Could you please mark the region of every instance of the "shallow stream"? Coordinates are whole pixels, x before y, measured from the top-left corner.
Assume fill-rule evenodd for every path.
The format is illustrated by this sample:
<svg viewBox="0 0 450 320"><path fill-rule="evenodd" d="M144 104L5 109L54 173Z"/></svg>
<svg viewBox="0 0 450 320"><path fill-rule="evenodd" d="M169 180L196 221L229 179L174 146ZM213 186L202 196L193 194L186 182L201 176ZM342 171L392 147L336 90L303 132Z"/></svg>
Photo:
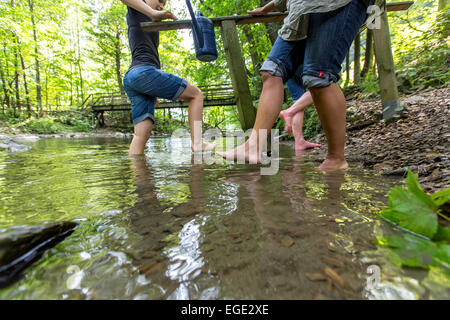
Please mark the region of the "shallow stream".
<svg viewBox="0 0 450 320"><path fill-rule="evenodd" d="M181 139L174 141L169 138L151 138L146 156L133 159L127 156L128 139L106 138L54 139L49 138L30 143L32 150L15 154L0 153L0 233L25 225L40 225L47 222L76 221L80 224L72 235L52 249L25 271L21 280L0 292L0 299L412 299L449 298L449 283L439 269L424 270L402 269L393 264L386 249L377 248L373 243L376 237L399 232L373 214L374 210L386 205L388 190L401 182L355 167L344 173L324 174L307 155L297 155L289 146L281 145L279 171L275 176L260 176L260 165L220 163L209 165L192 165L189 146ZM367 286L368 268L375 265L380 269L380 281L374 286ZM333 281L329 269L338 274ZM336 285L343 279L346 285Z"/></svg>

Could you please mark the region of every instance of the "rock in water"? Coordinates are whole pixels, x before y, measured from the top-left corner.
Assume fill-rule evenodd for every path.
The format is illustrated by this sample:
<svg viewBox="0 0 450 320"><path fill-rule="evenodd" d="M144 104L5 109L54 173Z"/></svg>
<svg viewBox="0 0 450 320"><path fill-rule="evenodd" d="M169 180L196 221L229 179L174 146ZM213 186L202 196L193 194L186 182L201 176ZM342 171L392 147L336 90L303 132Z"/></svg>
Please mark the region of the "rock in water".
<svg viewBox="0 0 450 320"><path fill-rule="evenodd" d="M77 225L75 222L61 222L40 226L22 227L7 233L0 235L0 289L8 286L18 280L20 275L23 270L41 257L45 251L53 247L59 243L72 233Z"/></svg>
<svg viewBox="0 0 450 320"><path fill-rule="evenodd" d="M30 150L31 148L30 146L24 145L19 144L15 142L11 139L8 139L4 140L0 140L0 149L2 149L6 151L9 151L13 153Z"/></svg>

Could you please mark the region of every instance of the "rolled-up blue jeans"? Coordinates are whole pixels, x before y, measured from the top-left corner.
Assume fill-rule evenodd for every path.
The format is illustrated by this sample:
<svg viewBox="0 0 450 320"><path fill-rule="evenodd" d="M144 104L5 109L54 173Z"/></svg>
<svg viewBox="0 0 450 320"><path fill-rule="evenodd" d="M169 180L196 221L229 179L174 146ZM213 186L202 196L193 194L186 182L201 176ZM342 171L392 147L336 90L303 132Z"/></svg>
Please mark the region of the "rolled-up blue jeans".
<svg viewBox="0 0 450 320"><path fill-rule="evenodd" d="M354 0L347 5L334 11L322 13L311 13L307 38L303 40L295 41L285 41L279 37L276 41L267 59L261 68L261 71L266 71L275 76L281 77L285 83L294 76L299 66L303 64L302 78L303 84L306 88L317 87L326 87L338 81L342 63L353 41L367 17L366 8L359 0Z"/></svg>
<svg viewBox="0 0 450 320"><path fill-rule="evenodd" d="M179 98L186 88L188 84L186 80L165 72L151 65L139 65L129 70L125 75L123 81L124 89L131 102L132 110L132 116L133 126L149 118L155 123L155 115L154 117L156 98L162 98L175 101Z"/></svg>

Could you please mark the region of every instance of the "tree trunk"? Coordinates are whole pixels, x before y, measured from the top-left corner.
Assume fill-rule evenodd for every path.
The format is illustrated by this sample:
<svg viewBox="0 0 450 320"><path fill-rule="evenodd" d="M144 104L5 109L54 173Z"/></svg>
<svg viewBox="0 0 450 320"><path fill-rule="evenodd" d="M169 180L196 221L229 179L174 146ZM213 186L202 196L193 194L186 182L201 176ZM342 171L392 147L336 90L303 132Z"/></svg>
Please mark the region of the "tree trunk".
<svg viewBox="0 0 450 320"><path fill-rule="evenodd" d="M17 111L20 115L21 110L20 97L20 93L19 88L20 88L18 57L18 49L17 40L15 32L14 31L12 35L14 46L14 65L15 71L14 76L15 88L15 92L16 100L13 107L14 115L14 117L17 117ZM11 7L14 11L15 5L15 4L14 0L11 0ZM15 15L14 13L13 20L14 22L15 20Z"/></svg>
<svg viewBox="0 0 450 320"><path fill-rule="evenodd" d="M258 76L260 75L259 68L260 70L260 65L258 61L257 55L257 51L255 47L255 43L253 34L252 34L248 25L243 26L243 31L248 43L249 43L249 50L252 62L254 69L254 76Z"/></svg>
<svg viewBox="0 0 450 320"><path fill-rule="evenodd" d="M115 53L116 67L116 71L117 79L121 95L125 97L125 92L123 87L123 83L121 69L121 39L121 35L120 31L117 31L116 36L116 48Z"/></svg>
<svg viewBox="0 0 450 320"><path fill-rule="evenodd" d="M2 83L4 95L5 98L4 99L7 109L11 108L10 107L10 99L8 89L7 82L2 63L0 63L0 75ZM4 104L2 104L3 109L2 107L3 114L5 114Z"/></svg>
<svg viewBox="0 0 450 320"><path fill-rule="evenodd" d="M15 57L14 61L15 71L14 77L15 81L15 90L16 100L13 108L14 110L14 117L17 117L17 111L20 115L21 109L20 96L20 92L19 90L20 86L18 58L17 48L16 50L15 48Z"/></svg>
<svg viewBox="0 0 450 320"><path fill-rule="evenodd" d="M354 84L357 86L361 85L360 84L361 76L360 53L361 55L360 48L361 48L360 43L360 33L358 33L355 39L354 44Z"/></svg>
<svg viewBox="0 0 450 320"><path fill-rule="evenodd" d="M28 83L26 75L26 68L23 55L21 50L20 43L20 42L17 36L16 38L16 42L17 41L20 59L21 63L23 79L24 83L25 94L27 111L27 117L31 117L31 112L32 114L31 108L31 104L30 100L29 93Z"/></svg>
<svg viewBox="0 0 450 320"><path fill-rule="evenodd" d="M80 37L79 18L79 12L77 7L77 64L79 75L80 83L81 101L85 101L84 97L83 78L82 73L81 58L81 54Z"/></svg>
<svg viewBox="0 0 450 320"><path fill-rule="evenodd" d="M23 73L24 85L26 97L28 116L32 115L31 114L31 102L30 104L28 85L26 77L24 59L21 51L20 40L17 34L13 28L12 30L13 40L15 43L15 64L16 72L15 76L16 84L16 96L18 104L18 110L20 115L21 111L19 97L19 73L18 62L17 60L19 55L20 59ZM15 4L14 0L11 0L11 7L15 10ZM13 21L16 21L15 17L15 13L13 13Z"/></svg>
<svg viewBox="0 0 450 320"><path fill-rule="evenodd" d="M35 74L36 80L36 97L39 111L40 110L42 109L42 97L41 82L40 73L39 52L37 34L36 26L35 22L34 13L34 7L33 0L28 0L28 2L31 14L31 19L33 32L33 36L35 47L34 49L35 53L35 66L36 76Z"/></svg>
<svg viewBox="0 0 450 320"><path fill-rule="evenodd" d="M73 90L74 92L73 85L73 73L74 75L73 69L73 65L71 62L70 67L71 65L70 76L70 106L73 106L74 102L73 95Z"/></svg>
<svg viewBox="0 0 450 320"><path fill-rule="evenodd" d="M346 56L346 78L344 86L348 86L348 85L350 81L350 52L348 52Z"/></svg>
<svg viewBox="0 0 450 320"><path fill-rule="evenodd" d="M50 109L49 108L49 103L48 86L48 72L46 72L45 83L45 100L46 110ZM38 114L43 111L41 109Z"/></svg>
<svg viewBox="0 0 450 320"><path fill-rule="evenodd" d="M365 56L364 65L361 74L361 78L365 78L369 71L373 61L373 31L369 29L367 29L366 41Z"/></svg>

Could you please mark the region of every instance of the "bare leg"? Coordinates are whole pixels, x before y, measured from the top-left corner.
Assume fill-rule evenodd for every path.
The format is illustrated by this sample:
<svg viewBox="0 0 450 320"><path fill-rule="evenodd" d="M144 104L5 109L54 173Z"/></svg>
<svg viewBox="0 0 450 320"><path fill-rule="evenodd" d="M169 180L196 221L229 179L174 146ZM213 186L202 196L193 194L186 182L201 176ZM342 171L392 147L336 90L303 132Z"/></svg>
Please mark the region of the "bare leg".
<svg viewBox="0 0 450 320"><path fill-rule="evenodd" d="M346 101L342 92L337 84L332 84L331 86L320 88L311 88L309 89L311 93L323 128L325 133L328 144L328 153L325 161L321 164L320 169L327 171L333 171L341 169L347 169L348 165L344 153L346 133Z"/></svg>
<svg viewBox="0 0 450 320"><path fill-rule="evenodd" d="M304 112L302 111L298 111L294 116L292 120L292 128L293 134L295 141L295 150L297 151L301 151L313 148L320 147L322 145L309 142L304 139L303 132L302 130L303 126Z"/></svg>
<svg viewBox="0 0 450 320"><path fill-rule="evenodd" d="M145 146L147 142L150 137L153 125L153 121L148 118L134 126L134 136L131 144L129 150L129 156L136 155L142 155L144 152Z"/></svg>
<svg viewBox="0 0 450 320"><path fill-rule="evenodd" d="M313 103L313 100L310 92L305 92L291 107L285 110L281 111L280 116L284 121L285 123L285 131L289 133L291 135L293 135L292 129L292 125L293 117L299 112L304 112L305 108L307 107Z"/></svg>
<svg viewBox="0 0 450 320"><path fill-rule="evenodd" d="M267 132L272 129L274 123L279 115L282 105L284 96L283 83L282 78L273 76L266 72L263 72L262 76L263 80L263 88L260 99L255 123L252 134L247 142L234 149L224 152L217 152L217 154L228 160L244 159L248 162L253 163L259 163L261 160L261 147L258 143L259 140L260 130L267 130Z"/></svg>
<svg viewBox="0 0 450 320"><path fill-rule="evenodd" d="M183 100L188 101L189 105L188 113L189 125L190 123L191 141L192 141L191 148L193 152L204 151L211 151L216 147L216 143L210 143L202 141L202 128L203 100L203 95L200 89L190 84L188 85L182 94L180 95L180 99ZM201 126L196 128L196 124Z"/></svg>

